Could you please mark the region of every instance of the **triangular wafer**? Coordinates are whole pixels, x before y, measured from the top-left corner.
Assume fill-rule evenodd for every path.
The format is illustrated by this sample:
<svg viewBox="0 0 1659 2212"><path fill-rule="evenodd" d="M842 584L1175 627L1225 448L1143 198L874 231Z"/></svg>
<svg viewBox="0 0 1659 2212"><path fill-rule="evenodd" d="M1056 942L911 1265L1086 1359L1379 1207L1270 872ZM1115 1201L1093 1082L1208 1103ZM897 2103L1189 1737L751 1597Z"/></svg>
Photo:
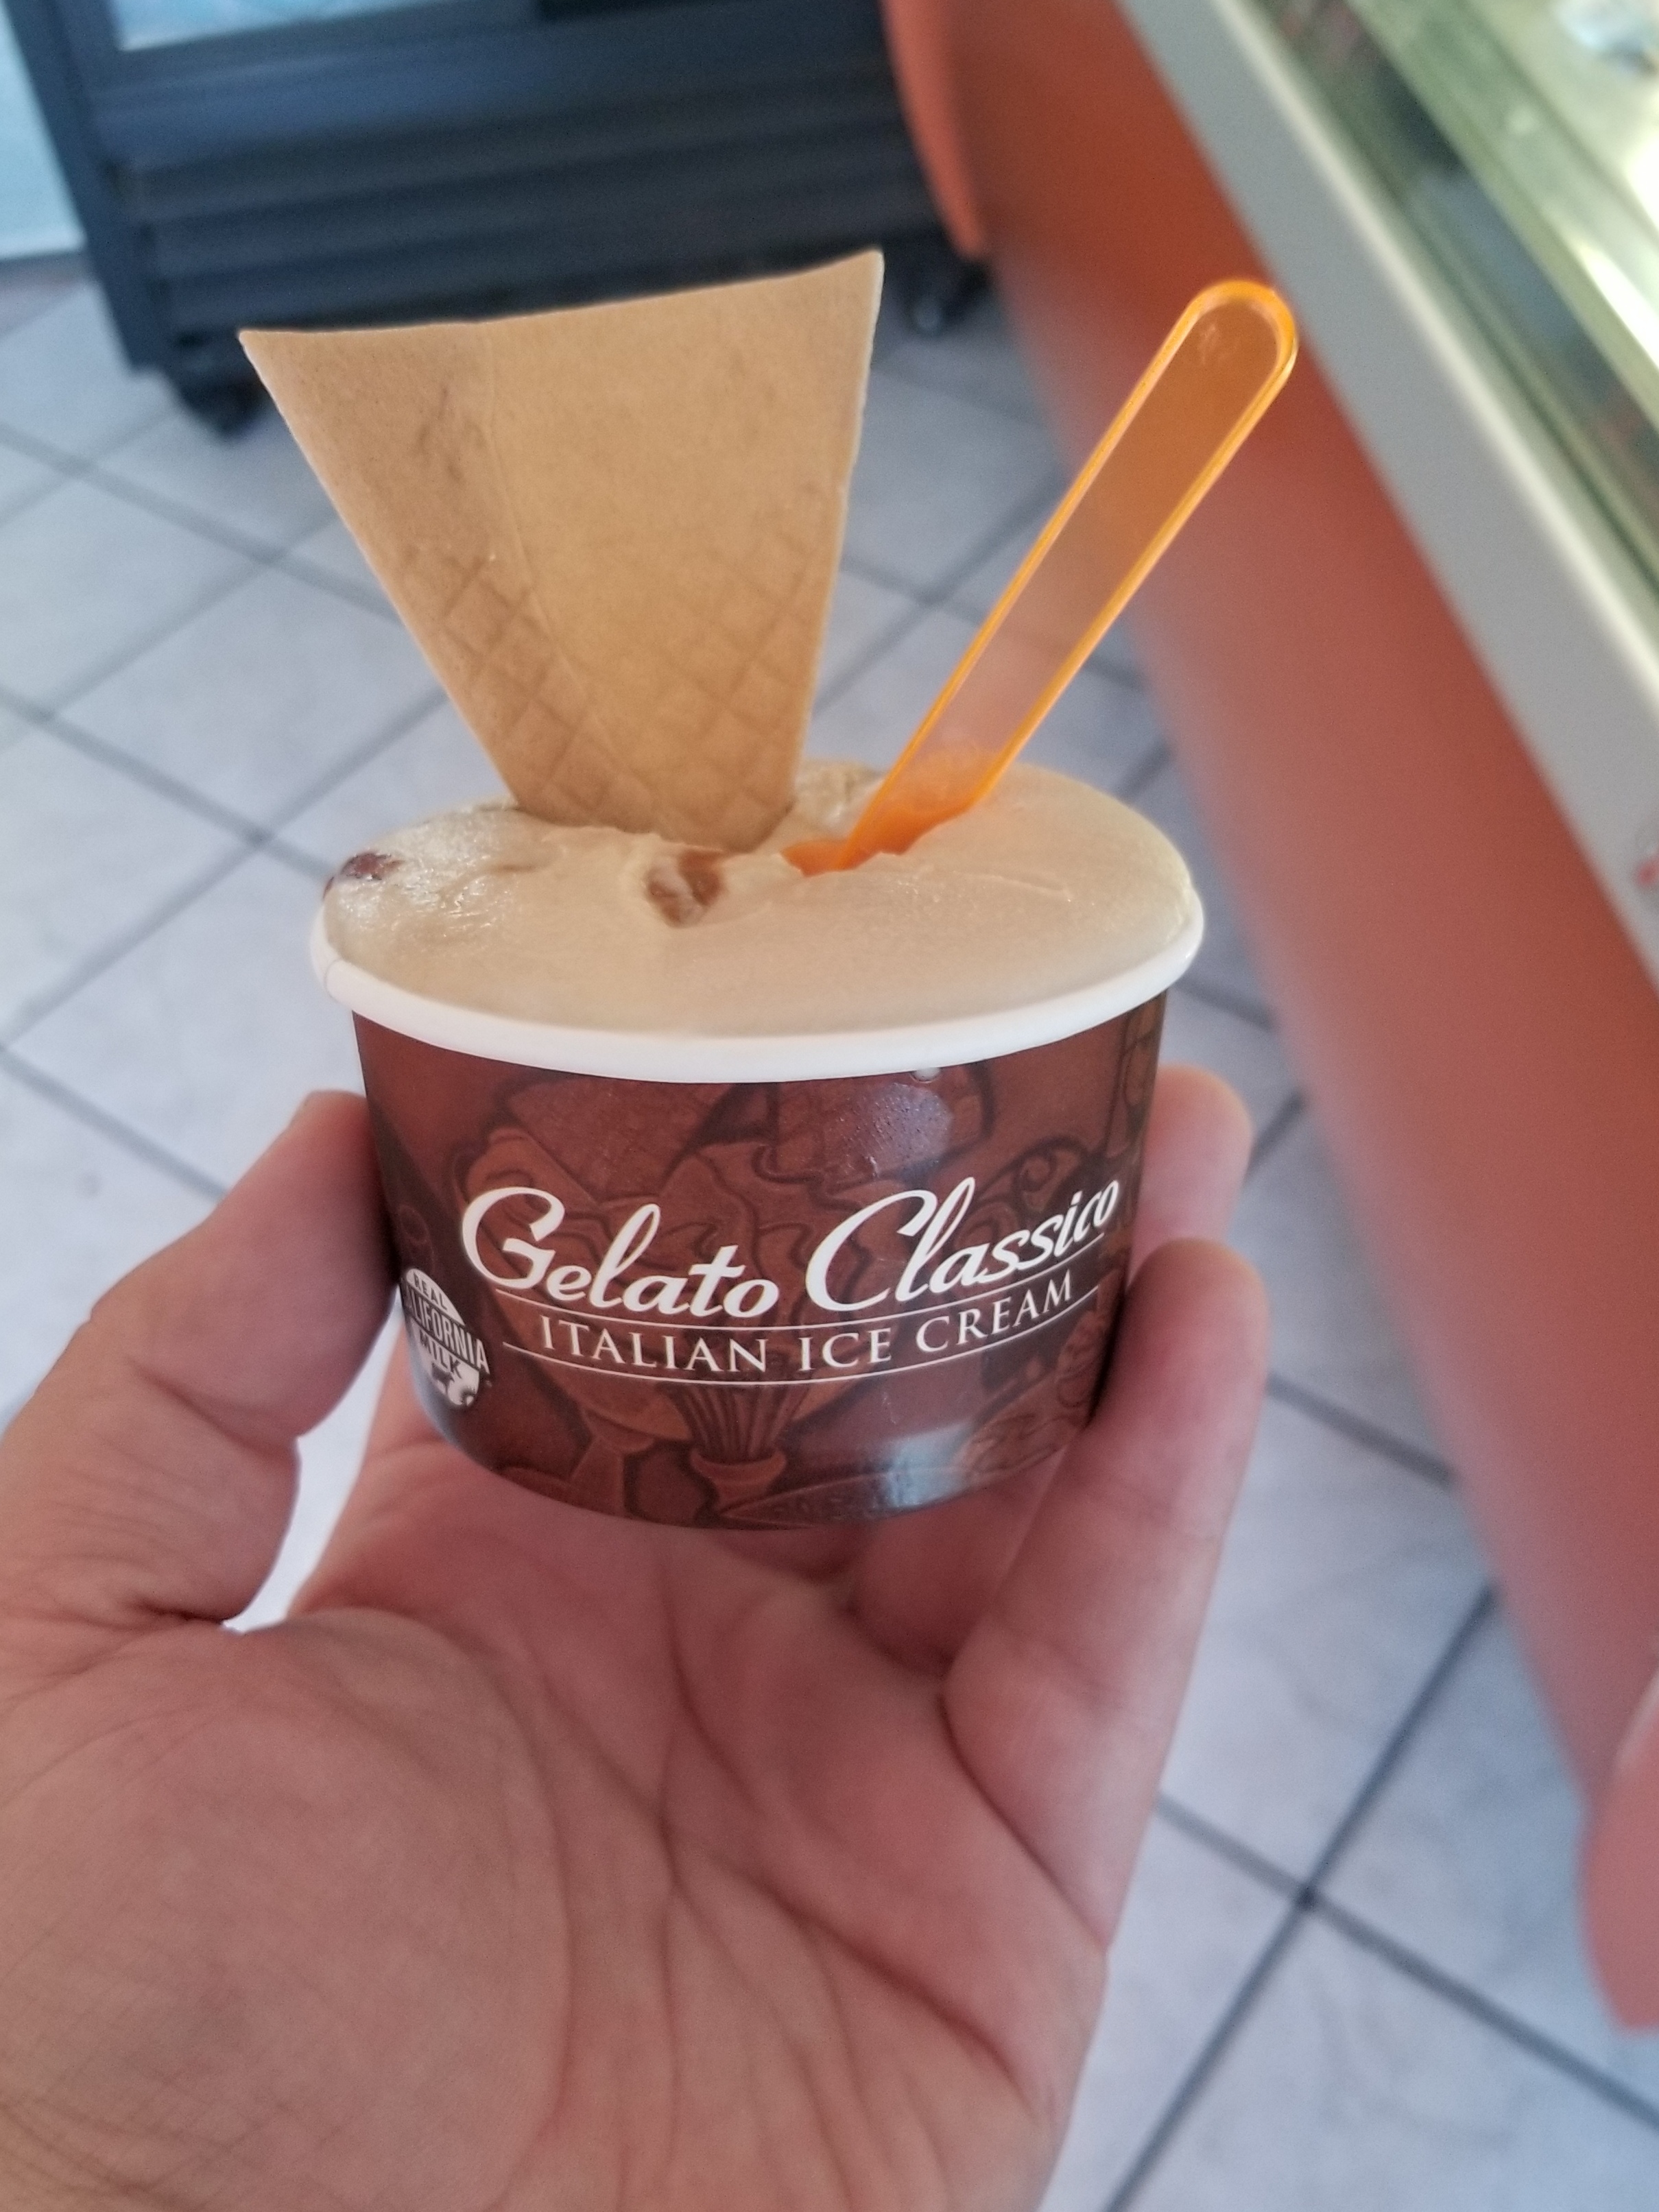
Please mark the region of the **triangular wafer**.
<svg viewBox="0 0 1659 2212"><path fill-rule="evenodd" d="M246 331L243 344L302 448L437 674L522 806L552 821L608 823L734 850L752 847L776 823L791 799L841 544L880 283L880 256L869 252L804 274L490 322L333 332Z"/></svg>

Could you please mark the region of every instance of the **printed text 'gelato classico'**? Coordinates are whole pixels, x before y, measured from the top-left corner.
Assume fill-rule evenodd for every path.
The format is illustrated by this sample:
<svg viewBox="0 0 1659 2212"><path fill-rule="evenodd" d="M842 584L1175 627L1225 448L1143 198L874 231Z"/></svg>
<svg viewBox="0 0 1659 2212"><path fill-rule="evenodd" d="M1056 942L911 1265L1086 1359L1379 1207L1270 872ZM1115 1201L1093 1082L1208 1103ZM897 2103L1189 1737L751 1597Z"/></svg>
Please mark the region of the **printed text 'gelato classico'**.
<svg viewBox="0 0 1659 2212"><path fill-rule="evenodd" d="M1014 1229L992 1241L953 1241L973 1206L976 1183L966 1176L943 1196L925 1188L908 1188L879 1197L846 1216L817 1243L803 1270L803 1288L811 1304L828 1316L847 1316L992 1289L1053 1265L1100 1237L1115 1218L1121 1194L1119 1181L1073 1194L1065 1208L1029 1228ZM709 1256L674 1273L638 1272L662 1228L662 1208L653 1201L640 1204L617 1231L593 1267L561 1258L556 1237L568 1210L559 1196L533 1185L507 1185L482 1193L467 1206L459 1225L463 1247L471 1266L496 1289L593 1312L755 1323L778 1307L784 1293L777 1281L752 1269L736 1243L723 1243ZM856 1240L885 1216L884 1224L912 1246L901 1267L872 1276L867 1255L860 1266ZM531 1210L521 1233L498 1236L497 1210L514 1201L526 1201ZM487 1236L501 1264L480 1245Z"/></svg>

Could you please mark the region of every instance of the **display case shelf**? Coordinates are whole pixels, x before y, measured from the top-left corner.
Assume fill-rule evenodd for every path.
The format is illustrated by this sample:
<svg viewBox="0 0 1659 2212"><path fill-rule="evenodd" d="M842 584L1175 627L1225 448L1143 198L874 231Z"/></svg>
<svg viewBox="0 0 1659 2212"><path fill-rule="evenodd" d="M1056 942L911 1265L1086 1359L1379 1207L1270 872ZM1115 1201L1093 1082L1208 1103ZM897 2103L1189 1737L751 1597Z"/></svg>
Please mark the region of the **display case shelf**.
<svg viewBox="0 0 1659 2212"><path fill-rule="evenodd" d="M1640 0L1255 0L1514 379L1524 398L1652 586L1659 625L1659 11ZM1635 33L1650 18L1654 41L1650 63Z"/></svg>
<svg viewBox="0 0 1659 2212"><path fill-rule="evenodd" d="M1572 240L1608 243L1612 229L1569 231L1534 168L1510 150L1511 208L1498 195L1467 115L1475 94L1428 69L1425 48L1377 35L1389 0L1121 0L1126 13L1273 272L1291 297L1311 349L1652 980L1659 986L1659 428L1644 404L1651 371L1630 365L1639 313L1626 317L1621 352L1531 239L1553 222L1557 260ZM1654 89L1638 38L1650 10L1629 0L1566 0L1568 14L1550 14L1549 0L1434 0L1413 12L1475 24L1517 104L1523 97L1562 161L1576 142L1582 183L1599 167L1601 208L1642 209L1648 175L1638 125ZM1523 15L1578 47L1571 95L1527 45ZM1610 119L1599 143L1584 86L1601 85Z"/></svg>

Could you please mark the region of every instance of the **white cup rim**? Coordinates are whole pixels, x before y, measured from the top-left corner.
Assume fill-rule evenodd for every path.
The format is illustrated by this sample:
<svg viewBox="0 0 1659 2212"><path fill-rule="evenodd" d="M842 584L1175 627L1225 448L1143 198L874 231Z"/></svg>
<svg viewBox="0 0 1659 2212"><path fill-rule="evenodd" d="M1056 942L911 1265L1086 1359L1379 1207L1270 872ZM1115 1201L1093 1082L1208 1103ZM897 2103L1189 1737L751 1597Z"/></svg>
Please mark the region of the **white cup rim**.
<svg viewBox="0 0 1659 2212"><path fill-rule="evenodd" d="M472 1057L577 1074L678 1084L836 1079L959 1066L1034 1048L1111 1021L1164 993L1188 969L1201 941L1205 917L1194 890L1187 922L1165 947L1146 959L1097 982L1014 1007L927 1023L859 1030L729 1036L570 1027L496 1014L439 1000L391 983L345 958L331 943L319 908L309 939L313 967L329 994L352 1012L388 1030Z"/></svg>

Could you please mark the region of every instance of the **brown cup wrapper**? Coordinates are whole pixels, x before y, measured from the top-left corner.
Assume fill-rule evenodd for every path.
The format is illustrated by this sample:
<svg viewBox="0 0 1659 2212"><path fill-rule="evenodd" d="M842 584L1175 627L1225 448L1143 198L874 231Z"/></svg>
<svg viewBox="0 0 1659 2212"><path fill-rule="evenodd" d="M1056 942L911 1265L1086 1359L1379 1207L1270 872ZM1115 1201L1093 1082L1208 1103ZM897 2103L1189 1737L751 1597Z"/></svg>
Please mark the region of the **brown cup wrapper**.
<svg viewBox="0 0 1659 2212"><path fill-rule="evenodd" d="M438 1429L479 1463L551 1498L670 1524L772 1528L869 1518L960 1494L1046 1460L1084 1425L1096 1401L1125 1279L1164 1006L1161 994L1116 1018L1034 1049L917 1073L720 1084L662 1082L561 1073L466 1055L356 1018L417 1385Z"/></svg>

